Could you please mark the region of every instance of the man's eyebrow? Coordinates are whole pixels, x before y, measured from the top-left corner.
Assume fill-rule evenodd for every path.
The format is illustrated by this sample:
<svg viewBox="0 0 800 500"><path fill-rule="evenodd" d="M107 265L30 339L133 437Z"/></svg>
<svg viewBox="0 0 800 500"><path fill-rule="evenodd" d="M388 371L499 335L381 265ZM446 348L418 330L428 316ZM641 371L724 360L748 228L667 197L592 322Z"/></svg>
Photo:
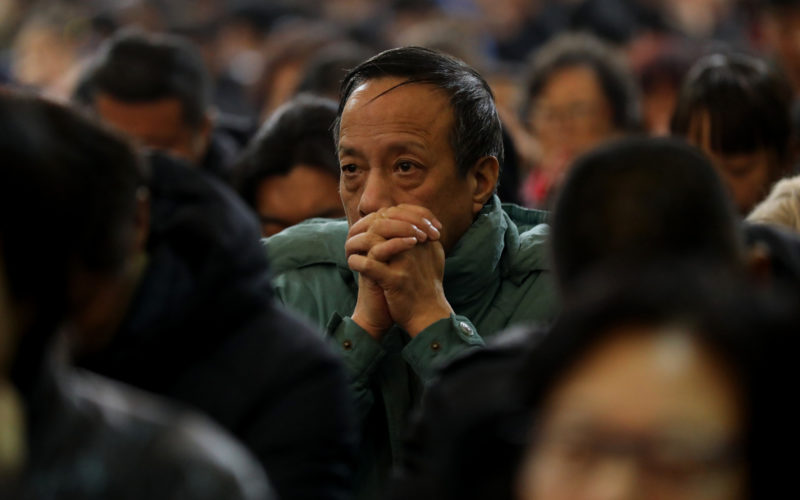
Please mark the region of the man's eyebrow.
<svg viewBox="0 0 800 500"><path fill-rule="evenodd" d="M387 146L387 152L393 154L409 151L415 151L424 152L428 150L428 149L425 143L421 141L406 140L396 142ZM360 157L363 155L355 148L341 145L337 148L339 156L349 156Z"/></svg>
<svg viewBox="0 0 800 500"><path fill-rule="evenodd" d="M360 154L358 150L352 147L339 145L337 149L337 153L340 155L351 156L360 156Z"/></svg>
<svg viewBox="0 0 800 500"><path fill-rule="evenodd" d="M406 140L408 141L397 142L388 146L387 150L392 153L404 152L410 150L417 150L422 152L427 151L427 147L425 143L420 141Z"/></svg>

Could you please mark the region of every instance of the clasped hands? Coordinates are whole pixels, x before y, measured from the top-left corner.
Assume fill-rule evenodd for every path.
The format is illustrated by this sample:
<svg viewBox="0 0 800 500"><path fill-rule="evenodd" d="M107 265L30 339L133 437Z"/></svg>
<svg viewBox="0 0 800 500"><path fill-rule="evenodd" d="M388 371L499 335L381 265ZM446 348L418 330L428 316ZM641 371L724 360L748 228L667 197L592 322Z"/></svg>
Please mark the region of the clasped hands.
<svg viewBox="0 0 800 500"><path fill-rule="evenodd" d="M436 321L450 316L453 311L445 297L442 283L444 271L445 253L440 239L442 224L428 209L417 205L403 204L381 209L362 218L351 226L345 246L345 250L349 267L359 273L359 286L356 306L351 319L378 341L395 322L413 337Z"/></svg>

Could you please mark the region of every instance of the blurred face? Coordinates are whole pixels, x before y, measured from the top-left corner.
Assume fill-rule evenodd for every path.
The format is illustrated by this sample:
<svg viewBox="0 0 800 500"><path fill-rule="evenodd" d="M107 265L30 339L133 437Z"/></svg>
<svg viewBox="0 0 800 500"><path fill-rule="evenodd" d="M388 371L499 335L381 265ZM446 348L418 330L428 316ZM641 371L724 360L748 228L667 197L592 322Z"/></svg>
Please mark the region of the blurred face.
<svg viewBox="0 0 800 500"><path fill-rule="evenodd" d="M693 120L689 128L688 141L698 147L710 158L713 164L727 186L738 210L741 215L747 215L768 193L771 186L777 179L780 168L775 154L765 149L759 149L749 153L733 154L724 154L716 152L711 146L710 118L704 113Z"/></svg>
<svg viewBox="0 0 800 500"><path fill-rule="evenodd" d="M765 15L763 23L765 38L769 46L777 55L784 70L791 81L796 93L800 88L800 9L791 6L773 8Z"/></svg>
<svg viewBox="0 0 800 500"><path fill-rule="evenodd" d="M338 180L328 173L312 166L298 165L291 169L287 175L268 177L261 182L256 193L256 208L262 224L262 235L266 237L305 220L316 217L336 218L344 216L344 211L338 190Z"/></svg>
<svg viewBox="0 0 800 500"><path fill-rule="evenodd" d="M531 128L541 145L544 164L568 164L571 159L615 135L617 131L614 126L610 104L604 94L599 81L593 70L583 66L564 68L551 75L534 104L528 119Z"/></svg>
<svg viewBox="0 0 800 500"><path fill-rule="evenodd" d="M680 499L732 500L745 497L742 467L732 447L739 437L743 424L740 396L729 371L714 355L679 328L630 326L618 328L566 373L545 401L537 434L520 471L516 498L521 500Z"/></svg>
<svg viewBox="0 0 800 500"><path fill-rule="evenodd" d="M338 149L341 168L340 191L349 225L379 209L404 203L425 206L442 222L441 241L447 252L469 227L483 204L472 199L475 188L473 175L459 175L450 139L454 119L448 96L434 87L422 84L407 84L391 89L405 80L396 78L382 78L368 81L356 89L348 99L341 117Z"/></svg>
<svg viewBox="0 0 800 500"><path fill-rule="evenodd" d="M23 28L14 42L12 53L12 71L16 80L23 84L33 86L43 90L46 95L59 99L67 99L72 91L76 74L74 69L77 64L78 46L76 42L62 35L54 28L45 26L29 25Z"/></svg>
<svg viewBox="0 0 800 500"><path fill-rule="evenodd" d="M209 127L198 128L187 125L184 120L182 105L178 98L168 98L152 101L131 103L118 100L108 95L101 93L95 97L94 107L99 116L106 122L133 139L142 146L151 149L165 151L191 162L198 162L205 153L208 142Z"/></svg>

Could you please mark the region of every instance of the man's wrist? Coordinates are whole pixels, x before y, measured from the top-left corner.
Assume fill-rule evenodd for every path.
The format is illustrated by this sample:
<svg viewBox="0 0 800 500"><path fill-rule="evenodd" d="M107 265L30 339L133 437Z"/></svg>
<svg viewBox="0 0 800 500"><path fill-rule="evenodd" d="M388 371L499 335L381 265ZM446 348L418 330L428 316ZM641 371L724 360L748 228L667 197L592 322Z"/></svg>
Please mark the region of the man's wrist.
<svg viewBox="0 0 800 500"><path fill-rule="evenodd" d="M441 305L432 310L426 311L420 314L415 314L405 325L401 325L411 338L415 338L421 332L436 322L449 317L453 314L452 308L448 305Z"/></svg>
<svg viewBox="0 0 800 500"><path fill-rule="evenodd" d="M370 322L365 319L358 311L354 311L350 318L356 324L370 335L373 339L379 340L382 338L383 334L388 328L383 328L383 327L374 325Z"/></svg>

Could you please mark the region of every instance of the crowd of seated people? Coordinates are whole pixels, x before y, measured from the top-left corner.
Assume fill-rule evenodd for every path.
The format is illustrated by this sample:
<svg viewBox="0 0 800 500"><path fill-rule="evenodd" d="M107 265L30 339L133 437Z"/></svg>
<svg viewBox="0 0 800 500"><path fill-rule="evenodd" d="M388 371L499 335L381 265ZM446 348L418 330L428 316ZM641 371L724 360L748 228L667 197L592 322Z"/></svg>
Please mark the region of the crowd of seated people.
<svg viewBox="0 0 800 500"><path fill-rule="evenodd" d="M130 498L331 500L684 498L699 499L785 498L793 487L796 411L791 409L800 318L800 70L800 1L499 0L161 1L112 2L11 0L0 4L0 428L0 498L32 500Z"/></svg>

